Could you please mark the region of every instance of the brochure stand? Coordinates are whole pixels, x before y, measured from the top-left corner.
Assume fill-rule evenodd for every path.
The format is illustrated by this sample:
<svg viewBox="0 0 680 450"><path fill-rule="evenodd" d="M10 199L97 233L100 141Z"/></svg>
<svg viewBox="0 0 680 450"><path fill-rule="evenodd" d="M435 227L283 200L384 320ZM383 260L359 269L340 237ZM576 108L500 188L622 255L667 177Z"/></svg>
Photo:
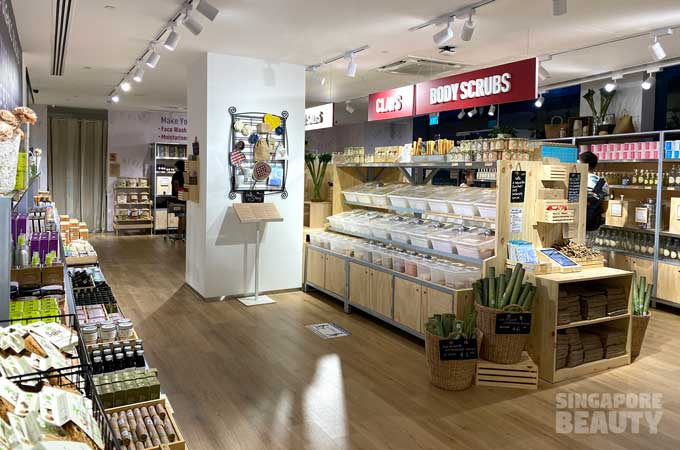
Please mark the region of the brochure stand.
<svg viewBox="0 0 680 450"><path fill-rule="evenodd" d="M254 296L245 297L237 299L246 306L254 306L258 305L276 303L275 301L268 296L263 296L259 295L259 253L261 229L263 223L270 222L282 222L283 218L281 217L275 204L273 203L235 203L233 206L239 220L243 224L255 224L256 228L255 267Z"/></svg>

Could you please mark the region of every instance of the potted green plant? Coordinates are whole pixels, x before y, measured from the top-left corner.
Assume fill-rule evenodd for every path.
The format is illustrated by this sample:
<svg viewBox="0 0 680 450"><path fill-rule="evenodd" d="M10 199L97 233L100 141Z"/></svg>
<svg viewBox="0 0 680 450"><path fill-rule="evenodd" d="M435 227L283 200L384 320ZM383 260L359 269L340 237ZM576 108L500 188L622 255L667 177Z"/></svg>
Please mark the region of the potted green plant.
<svg viewBox="0 0 680 450"><path fill-rule="evenodd" d="M516 130L511 127L494 127L489 131L488 138L505 138L516 137Z"/></svg>
<svg viewBox="0 0 680 450"><path fill-rule="evenodd" d="M313 188L311 202L319 202L323 201L321 193L321 189L328 165L332 159L332 154L328 153L307 153L305 156L305 163L312 179Z"/></svg>
<svg viewBox="0 0 680 450"><path fill-rule="evenodd" d="M633 274L632 299L633 308L631 320L632 320L631 353L633 360L640 354L642 345L651 316L649 311L649 307L651 302L651 296L653 288L653 284L647 284L645 275L640 278L638 283L637 274Z"/></svg>
<svg viewBox="0 0 680 450"><path fill-rule="evenodd" d="M613 114L609 118L607 112L616 93L616 91L609 92L603 88L599 88L600 98L600 107L599 114L596 108L594 98L595 92L593 89L589 89L583 97L588 104L592 114L594 123L593 126L594 133L597 134L601 131L605 131L610 134L615 125Z"/></svg>

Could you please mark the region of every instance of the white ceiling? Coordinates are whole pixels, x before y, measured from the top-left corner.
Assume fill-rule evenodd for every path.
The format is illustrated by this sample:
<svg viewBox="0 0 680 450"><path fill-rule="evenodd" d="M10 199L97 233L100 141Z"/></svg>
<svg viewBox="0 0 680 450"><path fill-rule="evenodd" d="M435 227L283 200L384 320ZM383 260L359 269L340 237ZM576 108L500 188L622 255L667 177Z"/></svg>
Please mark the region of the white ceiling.
<svg viewBox="0 0 680 450"><path fill-rule="evenodd" d="M307 102L339 101L364 96L371 92L437 77L427 73L416 77L377 73L376 68L408 55L439 58L431 36L439 29L431 27L411 33L408 28L468 4L472 0L277 0L209 0L222 11L212 24L199 15L205 31L196 37L180 26L181 41L175 53L164 50L156 70L146 70L144 82L122 97L117 109L174 109L186 106L186 68L202 51L257 57L271 61L310 65L365 44L371 47L358 55L359 70L354 80L343 75L346 65L342 60L319 70L330 80L323 87L308 74ZM63 78L50 76L51 0L15 0L13 4L26 62L34 88L40 91L35 97L37 103L83 107L106 108L108 94L182 2L178 0L77 0ZM457 38L462 21L455 22L456 37L448 44L458 46L458 53L446 59L475 67L487 66L537 55L560 52L680 23L680 2L676 0L568 0L568 15L552 17L552 0L497 0L478 10L475 19L477 26L472 42L463 42ZM549 84L652 62L647 49L649 37L645 36L623 42L557 56L545 65L553 75ZM675 36L661 38L669 57L680 57L680 29Z"/></svg>

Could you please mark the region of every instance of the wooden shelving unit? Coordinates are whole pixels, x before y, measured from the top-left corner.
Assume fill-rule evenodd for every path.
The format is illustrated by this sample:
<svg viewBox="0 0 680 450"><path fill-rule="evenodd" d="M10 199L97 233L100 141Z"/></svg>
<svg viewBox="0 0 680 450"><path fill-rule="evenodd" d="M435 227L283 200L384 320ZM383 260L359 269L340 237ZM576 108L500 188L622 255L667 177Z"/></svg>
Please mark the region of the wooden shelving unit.
<svg viewBox="0 0 680 450"><path fill-rule="evenodd" d="M581 376L602 371L621 366L630 364L630 344L631 340L630 327L632 272L605 267L585 270L581 272L540 275L536 276L537 296L540 300L534 305L534 320L529 345L529 352L532 358L539 366L539 377L549 382L555 383ZM570 328L594 327L597 326L615 327L626 330L627 337L626 354L615 358L603 359L574 367L556 370L556 359L557 331ZM619 287L623 288L628 299L628 308L625 314L589 320L583 320L563 325L558 325L558 311L559 291L561 286L582 283L586 286L592 283L614 287Z"/></svg>
<svg viewBox="0 0 680 450"><path fill-rule="evenodd" d="M121 231L150 230L151 234L153 234L153 215L151 212L153 203L149 200L148 202L118 202L117 192L120 191L129 192L139 192L148 192L150 197L151 186L137 187L124 187L114 186L114 216L113 227L117 236L120 230ZM148 209L151 215L150 219L128 220L121 220L116 218L115 209ZM140 206L145 207L147 208L140 208Z"/></svg>

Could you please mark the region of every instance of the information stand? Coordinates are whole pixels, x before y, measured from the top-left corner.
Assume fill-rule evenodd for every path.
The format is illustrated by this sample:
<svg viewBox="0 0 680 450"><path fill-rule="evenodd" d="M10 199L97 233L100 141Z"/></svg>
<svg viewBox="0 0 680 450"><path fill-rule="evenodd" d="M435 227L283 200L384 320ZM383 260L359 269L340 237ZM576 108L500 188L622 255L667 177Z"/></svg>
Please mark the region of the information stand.
<svg viewBox="0 0 680 450"><path fill-rule="evenodd" d="M239 221L243 224L255 224L256 228L255 267L254 296L245 297L237 299L246 306L254 306L258 305L276 303L275 301L268 296L260 296L258 291L259 275L259 253L261 229L262 224L268 222L282 222L283 220L274 203L235 203L233 206Z"/></svg>

